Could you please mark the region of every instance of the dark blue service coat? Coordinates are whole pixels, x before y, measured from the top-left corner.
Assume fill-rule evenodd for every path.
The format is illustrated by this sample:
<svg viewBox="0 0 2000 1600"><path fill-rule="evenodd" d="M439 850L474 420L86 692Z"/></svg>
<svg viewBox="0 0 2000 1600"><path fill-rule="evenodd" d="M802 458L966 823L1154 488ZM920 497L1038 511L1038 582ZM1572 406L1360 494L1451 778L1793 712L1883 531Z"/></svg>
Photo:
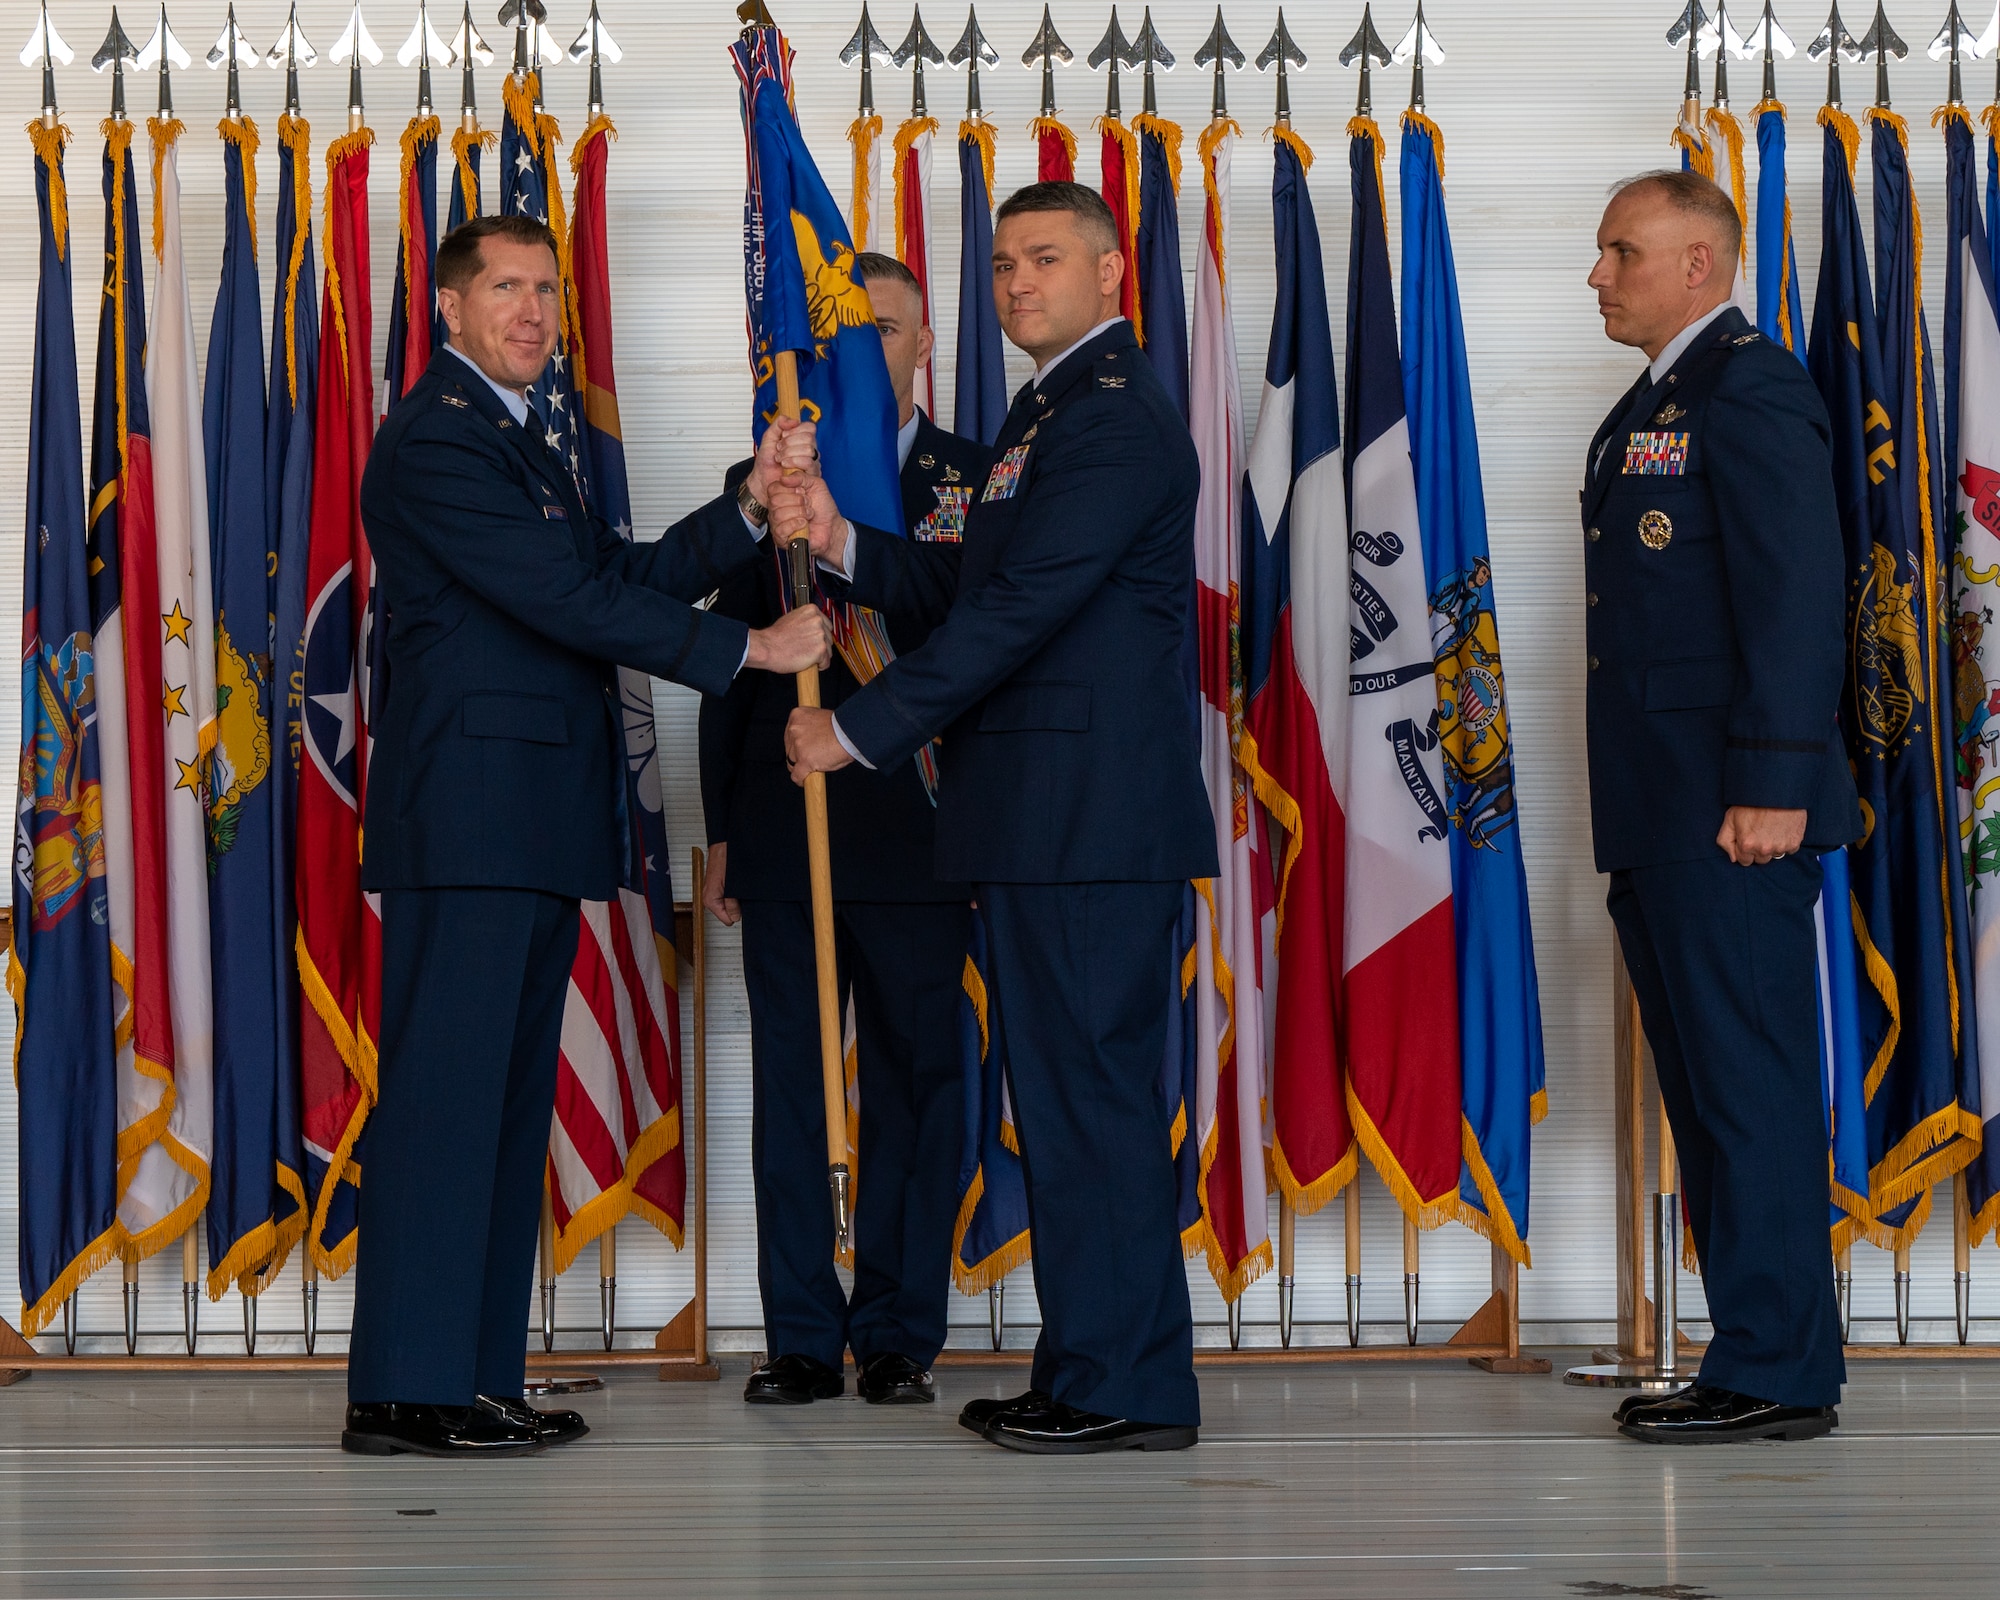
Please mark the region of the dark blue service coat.
<svg viewBox="0 0 2000 1600"><path fill-rule="evenodd" d="M747 625L691 607L759 551L732 499L722 495L653 542L627 544L586 509L566 465L545 448L533 424L517 426L494 391L447 348L385 419L370 455L360 497L388 613L390 685L370 767L362 881L369 890L452 885L528 888L585 899L609 899L619 880L623 771L615 665L624 665L716 694L728 689L746 650Z"/></svg>

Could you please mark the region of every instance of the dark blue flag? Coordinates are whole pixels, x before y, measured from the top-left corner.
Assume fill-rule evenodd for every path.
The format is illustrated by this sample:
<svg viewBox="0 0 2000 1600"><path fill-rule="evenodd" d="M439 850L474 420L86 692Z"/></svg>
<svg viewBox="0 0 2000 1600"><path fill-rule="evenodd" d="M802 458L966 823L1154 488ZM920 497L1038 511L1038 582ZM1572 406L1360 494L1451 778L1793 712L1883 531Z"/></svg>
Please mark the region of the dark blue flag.
<svg viewBox="0 0 2000 1600"><path fill-rule="evenodd" d="M1949 905L1946 853L1957 830L1944 827L1941 735L1938 713L1939 572L1924 527L1906 516L1924 476L1915 389L1917 309L1908 255L1908 191L1882 263L1898 330L1879 326L1850 164L1859 141L1853 122L1831 107L1820 115L1824 127L1822 255L1807 363L1832 421L1834 482L1846 550L1851 657L1840 721L1863 806L1874 825L1850 853L1849 867L1862 975L1858 998L1870 1179L1871 1239L1888 1244L1910 1237L1925 1215L1898 1214L1913 1198L1925 1212L1929 1185L1969 1156L1970 1148L1949 1149L1959 1136L1956 968L1964 956ZM1892 138L1877 134L1878 187L1894 179L1880 168Z"/></svg>
<svg viewBox="0 0 2000 1600"><path fill-rule="evenodd" d="M974 1295L993 1286L1029 1257L1031 1243L1024 1171L1008 1095L1005 1059L998 1040L987 977L987 938L982 916L974 910L959 1013L964 1080L964 1132L959 1180L960 1206L954 1234L952 1272L957 1288Z"/></svg>
<svg viewBox="0 0 2000 1600"><path fill-rule="evenodd" d="M452 145L454 168L450 184L447 220L441 239L466 221L483 212L482 178L483 152L497 143L498 135L492 131L474 131L462 126L453 134ZM440 309L436 314L433 329L432 349L443 348L448 342L448 332Z"/></svg>
<svg viewBox="0 0 2000 1600"><path fill-rule="evenodd" d="M1126 269L1136 274L1145 351L1151 364L1185 419L1189 408L1190 363L1177 198L1180 175L1180 127L1144 113L1132 120L1140 154L1140 210L1135 231L1135 258Z"/></svg>
<svg viewBox="0 0 2000 1600"><path fill-rule="evenodd" d="M39 1333L83 1280L117 1251L117 1073L90 591L88 586L79 396L62 152L68 129L31 125L40 221L40 269L28 438L21 692L22 754L17 795L9 982L16 1006L16 1071L19 1117L19 1273L24 1333Z"/></svg>
<svg viewBox="0 0 2000 1600"><path fill-rule="evenodd" d="M266 532L273 671L270 859L271 925L276 943L276 1001L273 1027L277 1182L297 1208L280 1216L279 1259L303 1236L308 1210L300 1085L296 937L296 806L303 742L307 585L319 341L318 302L311 220L310 129L305 120L288 115L279 122L281 152L274 255L275 284L264 448Z"/></svg>
<svg viewBox="0 0 2000 1600"><path fill-rule="evenodd" d="M400 232L395 283L391 301L382 407L385 416L427 369L432 351L443 339L438 336L441 314L438 310L433 271L437 245L437 175L440 122L435 115L413 117L401 137L402 175L398 198Z"/></svg>
<svg viewBox="0 0 2000 1600"><path fill-rule="evenodd" d="M959 144L962 230L954 432L990 446L996 438L1008 410L1004 351L989 270L993 239L991 177L994 142L994 125L984 121L961 123Z"/></svg>
<svg viewBox="0 0 2000 1600"><path fill-rule="evenodd" d="M283 929L274 882L275 787L269 779L279 756L272 735L277 686L270 601L270 521L263 456L267 426L259 274L246 174L259 145L255 125L246 119L226 119L220 127L224 141L225 207L222 271L207 353L203 421L215 618L217 738L211 774L208 829L210 937L214 1012L214 1140L207 1222L211 1299L233 1282L254 1293L260 1268L280 1256L279 1224L302 1213L277 1180L280 989L290 978L279 952Z"/></svg>

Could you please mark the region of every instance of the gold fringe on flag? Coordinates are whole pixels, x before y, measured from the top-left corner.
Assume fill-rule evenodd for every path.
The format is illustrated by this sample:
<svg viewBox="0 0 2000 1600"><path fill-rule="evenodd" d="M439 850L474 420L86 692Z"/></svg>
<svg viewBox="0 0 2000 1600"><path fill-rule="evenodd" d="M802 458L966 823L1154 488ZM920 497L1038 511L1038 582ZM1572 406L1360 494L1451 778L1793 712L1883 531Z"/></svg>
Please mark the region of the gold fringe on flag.
<svg viewBox="0 0 2000 1600"><path fill-rule="evenodd" d="M456 166L460 197L467 216L477 216L480 211L479 180L472 167L470 156L472 149L491 151L498 144L498 133L491 130L472 130L462 127L454 133L451 146Z"/></svg>
<svg viewBox="0 0 2000 1600"><path fill-rule="evenodd" d="M151 143L153 192L153 251L156 261L164 257L164 199L162 191L163 166L167 151L175 146L185 130L185 124L178 118L163 119L156 117L148 119L147 126Z"/></svg>
<svg viewBox="0 0 2000 1600"><path fill-rule="evenodd" d="M1421 131L1429 138L1433 146L1435 163L1441 184L1445 171L1444 138L1440 126L1421 111L1411 107L1402 115L1401 124L1404 129L1411 131Z"/></svg>
<svg viewBox="0 0 2000 1600"><path fill-rule="evenodd" d="M1209 218L1213 221L1219 280L1226 284L1225 233L1226 218L1221 214L1221 203L1214 170L1214 155L1224 139L1233 136L1241 137L1241 127L1231 118L1225 116L1211 121L1198 136L1198 158L1202 165L1205 202Z"/></svg>
<svg viewBox="0 0 2000 1600"><path fill-rule="evenodd" d="M1854 176L1858 158L1859 130L1853 119L1837 106L1828 105L1822 107L1816 118L1818 125L1833 131L1844 149L1850 181Z"/></svg>
<svg viewBox="0 0 2000 1600"><path fill-rule="evenodd" d="M1171 185L1177 196L1181 184L1182 172L1181 146L1183 134L1179 125L1150 113L1141 113L1134 116L1130 125L1135 136L1141 137L1149 135L1161 141L1168 159Z"/></svg>
<svg viewBox="0 0 2000 1600"><path fill-rule="evenodd" d="M856 252L866 250L870 218L870 179L875 145L883 131L883 120L878 113L865 117L857 117L850 125L847 138L853 150L853 171L849 222Z"/></svg>
<svg viewBox="0 0 2000 1600"><path fill-rule="evenodd" d="M289 261L285 264L284 313L286 375L291 402L295 409L298 402L298 367L296 341L298 285L304 261L312 211L310 188L310 125L305 119L287 113L281 116L279 124L280 145L293 167L296 221Z"/></svg>
<svg viewBox="0 0 2000 1600"><path fill-rule="evenodd" d="M334 176L338 167L355 154L372 146L374 139L373 130L364 127L331 141L326 152L328 183L324 198L325 212L321 245L326 287L326 303L330 306L343 372L351 375L352 370L343 299L339 284L339 272L334 251L333 207L335 194Z"/></svg>
<svg viewBox="0 0 2000 1600"><path fill-rule="evenodd" d="M218 134L224 141L235 145L240 150L247 217L254 256L256 252L256 209L257 181L255 158L260 146L260 135L255 123L247 117L233 118L225 117L218 125Z"/></svg>
<svg viewBox="0 0 2000 1600"><path fill-rule="evenodd" d="M399 247L405 287L405 315L413 322L420 316L429 317L428 309L420 312L413 299L416 292L415 276L410 270L410 247L408 189L422 146L427 142L435 146L440 136L441 124L437 115L412 117L401 135L398 198ZM432 239L431 246L434 253L437 241Z"/></svg>
<svg viewBox="0 0 2000 1600"><path fill-rule="evenodd" d="M1700 127L1683 119L1675 127L1669 143L1685 153L1687 169L1714 182L1716 176L1714 148Z"/></svg>
<svg viewBox="0 0 2000 1600"><path fill-rule="evenodd" d="M1378 201L1381 207L1385 234L1388 226L1388 216L1386 208L1386 190L1383 184L1383 171L1385 142L1379 126L1372 117L1357 116L1349 120L1345 130L1351 138L1365 138L1372 144L1377 181Z"/></svg>
<svg viewBox="0 0 2000 1600"><path fill-rule="evenodd" d="M1784 257L1780 267L1777 315L1781 340L1787 350L1796 353L1799 348L1800 331L1792 324L1791 297L1787 290L1795 271L1794 240L1791 202L1787 191L1784 215ZM1788 114L1784 104L1776 99L1759 102L1753 113L1753 122L1768 112L1774 112L1788 123Z"/></svg>
<svg viewBox="0 0 2000 1600"><path fill-rule="evenodd" d="M1053 133L1058 137L1074 171L1077 149L1075 136L1059 119L1052 117L1038 117L1030 121L1029 128L1031 134L1038 142L1044 134Z"/></svg>
<svg viewBox="0 0 2000 1600"><path fill-rule="evenodd" d="M906 182L905 159L917 139L927 133L935 133L938 125L936 118L913 118L905 119L895 135L892 149L893 173L893 200L895 223L895 250L898 260L906 260Z"/></svg>
<svg viewBox="0 0 2000 1600"><path fill-rule="evenodd" d="M960 143L971 141L979 146L989 209L993 204L993 186L995 163L996 126L982 118L976 121L963 119L959 126Z"/></svg>
<svg viewBox="0 0 2000 1600"><path fill-rule="evenodd" d="M1705 115L1705 126L1719 135L1726 150L1729 164L1730 191L1739 220L1741 234L1739 246L1741 267L1747 267L1749 259L1750 218L1748 209L1744 157L1745 131L1740 121L1725 107L1713 107Z"/></svg>
<svg viewBox="0 0 2000 1600"><path fill-rule="evenodd" d="M72 136L69 127L61 122L47 128L37 119L25 125L36 155L47 169L51 225L59 260L66 260L69 228L66 182L63 173L63 151Z"/></svg>
<svg viewBox="0 0 2000 1600"><path fill-rule="evenodd" d="M1136 275L1136 234L1139 223L1141 202L1140 159L1136 138L1131 129L1115 118L1099 117L1093 125L1094 129L1117 143L1122 153L1127 225L1127 231L1120 237L1119 248L1126 261L1126 272L1133 282L1133 312L1132 322L1135 338L1144 346L1143 315L1144 307L1137 292Z"/></svg>

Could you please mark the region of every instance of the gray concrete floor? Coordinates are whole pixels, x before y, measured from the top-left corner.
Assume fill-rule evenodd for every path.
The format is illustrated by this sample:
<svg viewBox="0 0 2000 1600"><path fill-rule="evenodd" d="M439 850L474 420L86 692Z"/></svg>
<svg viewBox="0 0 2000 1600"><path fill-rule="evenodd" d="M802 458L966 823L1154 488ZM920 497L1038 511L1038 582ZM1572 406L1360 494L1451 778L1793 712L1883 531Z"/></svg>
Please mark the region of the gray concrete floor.
<svg viewBox="0 0 2000 1600"><path fill-rule="evenodd" d="M213 1597L549 1596L1122 1595L1553 1597L1645 1595L1697 1600L1993 1594L2000 1565L2000 1366L1978 1363L1856 1362L1839 1433L1816 1443L1666 1451L1618 1439L1606 1420L1614 1397L1544 1378L1497 1377L1450 1366L1206 1370L1202 1443L1192 1452L1054 1461L1009 1455L956 1428L957 1404L1018 1387L1021 1369L948 1369L937 1408L876 1410L850 1398L789 1412L742 1406L740 1357L717 1385L658 1384L647 1372L613 1374L604 1393L577 1398L595 1432L585 1442L529 1460L471 1466L339 1454L343 1386L337 1378L37 1378L0 1393L0 1596Z"/></svg>

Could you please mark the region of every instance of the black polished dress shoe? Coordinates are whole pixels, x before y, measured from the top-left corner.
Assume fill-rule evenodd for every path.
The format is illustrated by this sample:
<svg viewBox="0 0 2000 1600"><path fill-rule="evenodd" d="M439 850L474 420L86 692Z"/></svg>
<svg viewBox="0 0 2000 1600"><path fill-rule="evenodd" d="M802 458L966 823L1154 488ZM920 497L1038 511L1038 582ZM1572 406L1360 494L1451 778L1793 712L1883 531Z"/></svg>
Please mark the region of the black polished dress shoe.
<svg viewBox="0 0 2000 1600"><path fill-rule="evenodd" d="M1614 1420L1620 1423L1626 1421L1632 1412L1641 1407L1657 1404L1687 1393L1687 1386L1679 1390L1664 1394L1641 1391L1622 1400L1614 1412Z"/></svg>
<svg viewBox="0 0 2000 1600"><path fill-rule="evenodd" d="M1718 1444L1759 1440L1801 1441L1823 1436L1839 1425L1836 1408L1787 1406L1711 1386L1697 1385L1675 1396L1630 1410L1620 1425L1619 1432L1642 1442L1657 1444Z"/></svg>
<svg viewBox="0 0 2000 1600"><path fill-rule="evenodd" d="M959 1414L959 1425L983 1437L991 1424L1002 1414L1015 1411L1039 1409L1047 1404L1050 1398L1045 1392L1032 1388L1019 1395L1006 1399L978 1398L967 1402Z"/></svg>
<svg viewBox="0 0 2000 1600"><path fill-rule="evenodd" d="M490 1408L493 1412L511 1422L532 1428L547 1444L558 1445L568 1443L587 1435L590 1430L583 1417L573 1410L541 1410L528 1405L524 1398L501 1396L478 1396L475 1406Z"/></svg>
<svg viewBox="0 0 2000 1600"><path fill-rule="evenodd" d="M754 1404L804 1405L817 1400L838 1397L844 1392L844 1377L841 1372L808 1356L794 1354L780 1356L755 1369L746 1384L744 1400Z"/></svg>
<svg viewBox="0 0 2000 1600"><path fill-rule="evenodd" d="M1198 1428L1186 1425L1168 1425L1124 1419L1081 1411L1060 1402L1051 1401L1040 1407L1000 1413L988 1426L983 1436L995 1445L1025 1453L1049 1455L1075 1455L1127 1450L1161 1451L1190 1448L1197 1442Z"/></svg>
<svg viewBox="0 0 2000 1600"><path fill-rule="evenodd" d="M899 1353L885 1352L871 1357L858 1366L856 1388L859 1397L871 1404L910 1404L935 1402L935 1391L931 1373L910 1358Z"/></svg>
<svg viewBox="0 0 2000 1600"><path fill-rule="evenodd" d="M531 1427L515 1423L496 1410L483 1406L459 1407L391 1402L349 1404L340 1444L344 1452L381 1457L403 1453L458 1459L534 1454L545 1448L548 1441Z"/></svg>

